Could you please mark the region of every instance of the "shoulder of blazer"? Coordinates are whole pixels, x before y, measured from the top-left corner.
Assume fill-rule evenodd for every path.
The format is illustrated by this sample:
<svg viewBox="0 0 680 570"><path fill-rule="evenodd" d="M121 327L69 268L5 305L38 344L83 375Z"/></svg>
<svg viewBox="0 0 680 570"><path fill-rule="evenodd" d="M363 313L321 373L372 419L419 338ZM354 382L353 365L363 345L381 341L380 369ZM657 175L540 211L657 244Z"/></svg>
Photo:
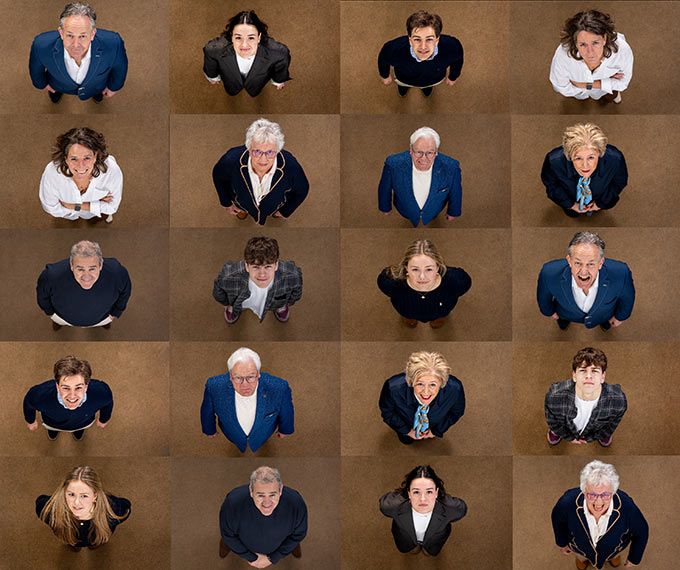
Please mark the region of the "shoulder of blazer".
<svg viewBox="0 0 680 570"><path fill-rule="evenodd" d="M117 44L123 41L122 40L121 36L116 32L108 30L97 28L96 34L92 42L95 46L95 50L98 47L102 47L103 50L111 46L111 44Z"/></svg>
<svg viewBox="0 0 680 570"><path fill-rule="evenodd" d="M442 168L449 170L460 170L460 165L459 161L453 158L443 154L438 154L435 159L433 165L433 169Z"/></svg>
<svg viewBox="0 0 680 570"><path fill-rule="evenodd" d="M221 36L208 41L204 47L204 51L210 55L214 57L218 57L229 54L234 52L233 48L233 44L223 37Z"/></svg>
<svg viewBox="0 0 680 570"><path fill-rule="evenodd" d="M278 269L276 273L280 273L281 276L293 274L301 273L301 269L297 266L294 261L287 261L279 260L279 265Z"/></svg>
<svg viewBox="0 0 680 570"><path fill-rule="evenodd" d="M572 379L561 381L552 383L548 390L548 395L553 396L575 394L575 385Z"/></svg>
<svg viewBox="0 0 680 570"><path fill-rule="evenodd" d="M385 163L392 168L404 167L405 166L410 166L412 161L411 162L410 151L403 151L405 152L390 155L386 158Z"/></svg>
<svg viewBox="0 0 680 570"><path fill-rule="evenodd" d="M605 261L602 269L605 269L607 271L607 275L610 280L623 280L627 275L631 273L629 266L624 262L609 259L605 257Z"/></svg>
<svg viewBox="0 0 680 570"><path fill-rule="evenodd" d="M544 274L544 277L554 279L563 277L565 272L569 273L569 265L566 259L562 258L562 259L553 260L545 263L542 268L540 272Z"/></svg>
<svg viewBox="0 0 680 570"><path fill-rule="evenodd" d="M264 49L268 52L277 57L283 57L288 56L289 52L289 48L284 44L275 40L271 37L269 37L266 44L259 47ZM266 58L269 59L274 59L272 58Z"/></svg>
<svg viewBox="0 0 680 570"><path fill-rule="evenodd" d="M58 30L51 30L53 31L44 32L34 37L33 43L38 50L52 49L56 44L60 44L63 48L63 43L61 40Z"/></svg>
<svg viewBox="0 0 680 570"><path fill-rule="evenodd" d="M409 501L400 494L395 492L389 492L382 496L379 501L380 509L383 514L392 518L396 517L399 513Z"/></svg>
<svg viewBox="0 0 680 570"><path fill-rule="evenodd" d="M265 389L269 391L279 393L284 391L289 386L286 380L269 374L265 372L260 372L260 381Z"/></svg>

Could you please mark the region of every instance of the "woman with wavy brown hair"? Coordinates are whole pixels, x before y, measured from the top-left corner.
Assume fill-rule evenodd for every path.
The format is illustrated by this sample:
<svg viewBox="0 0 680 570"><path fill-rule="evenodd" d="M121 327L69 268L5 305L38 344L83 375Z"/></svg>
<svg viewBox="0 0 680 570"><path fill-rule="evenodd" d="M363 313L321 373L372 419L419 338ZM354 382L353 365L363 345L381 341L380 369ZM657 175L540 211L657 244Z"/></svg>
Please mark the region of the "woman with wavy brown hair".
<svg viewBox="0 0 680 570"><path fill-rule="evenodd" d="M36 515L50 527L57 538L75 552L79 551L84 546L94 549L109 541L117 525L126 520L130 516L131 504L128 499L116 497L104 491L99 477L95 470L88 466L79 466L72 470L51 496L41 494L36 500Z"/></svg>

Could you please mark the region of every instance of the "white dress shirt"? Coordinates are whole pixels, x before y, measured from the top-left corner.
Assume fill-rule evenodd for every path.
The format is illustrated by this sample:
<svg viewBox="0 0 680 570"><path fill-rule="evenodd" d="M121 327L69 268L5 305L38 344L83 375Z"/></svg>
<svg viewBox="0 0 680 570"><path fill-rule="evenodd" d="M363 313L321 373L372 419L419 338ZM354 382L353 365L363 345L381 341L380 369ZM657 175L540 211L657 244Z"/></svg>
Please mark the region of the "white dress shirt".
<svg viewBox="0 0 680 570"><path fill-rule="evenodd" d="M427 200L431 188L432 166L426 171L420 171L414 166L412 166L412 183L414 196L419 207L422 210Z"/></svg>
<svg viewBox="0 0 680 570"><path fill-rule="evenodd" d="M248 298L243 301L242 306L243 309L251 309L260 319L262 316L267 296L269 291L273 285L273 281L267 286L263 288L259 287L253 280L249 278L248 283L250 294Z"/></svg>
<svg viewBox="0 0 680 570"><path fill-rule="evenodd" d="M271 191L271 185L276 168L277 161L275 159L270 170L263 176L261 182L258 175L252 167L252 163L249 155L248 162L248 170L254 195L255 202L259 207L260 201Z"/></svg>
<svg viewBox="0 0 680 570"><path fill-rule="evenodd" d="M425 514L419 513L412 508L412 513L414 526L415 530L416 538L419 543L422 543L428 526L430 522L432 515L432 511Z"/></svg>
<svg viewBox="0 0 680 570"><path fill-rule="evenodd" d="M606 532L613 509L613 500L612 500L607 511L600 517L599 522L596 522L594 517L588 509L587 504L584 504L584 510L589 529L589 532L594 546L597 546L600 537ZM584 502L588 499L584 497Z"/></svg>
<svg viewBox="0 0 680 570"><path fill-rule="evenodd" d="M254 392L251 396L243 396L235 391L235 406L237 419L246 436L248 436L254 424L257 404L257 386Z"/></svg>
<svg viewBox="0 0 680 570"><path fill-rule="evenodd" d="M599 286L599 271L593 284L590 288L587 295L584 292L578 285L573 275L571 278L571 285L573 297L576 304L586 315L592 307L596 298Z"/></svg>
<svg viewBox="0 0 680 570"><path fill-rule="evenodd" d="M113 156L109 155L105 162L107 169L106 173L100 172L99 176L92 178L86 191L82 195L73 179L62 174L54 163L50 162L45 168L41 179L39 194L42 207L49 214L55 217L73 220L81 218L88 219L116 213L122 197L123 181L123 175ZM60 200L66 203L79 204L90 201L90 211L76 211L65 207L60 204ZM110 193L113 197L112 201L108 203L100 200Z"/></svg>
<svg viewBox="0 0 680 570"><path fill-rule="evenodd" d="M91 58L91 50L90 48L82 59L80 67L76 62L68 53L66 49L64 49L64 59L68 75L79 85L84 81L90 66Z"/></svg>
<svg viewBox="0 0 680 570"><path fill-rule="evenodd" d="M556 50L551 64L550 77L554 90L566 96L582 99L592 98L599 99L606 94L611 94L615 91L622 91L626 89L632 77L633 69L633 53L623 34L618 33L616 43L618 51L603 59L599 67L592 72L584 61L572 58L565 47L560 44ZM601 89L593 88L589 90L575 86L569 81L592 83L597 80L601 81ZM614 79L610 77L620 71L624 74L623 79Z"/></svg>
<svg viewBox="0 0 680 570"><path fill-rule="evenodd" d="M587 425L594 409L599 401L599 397L594 400L589 401L587 400L583 400L576 395L575 398L575 405L577 410L577 414L573 421L573 422L580 435Z"/></svg>

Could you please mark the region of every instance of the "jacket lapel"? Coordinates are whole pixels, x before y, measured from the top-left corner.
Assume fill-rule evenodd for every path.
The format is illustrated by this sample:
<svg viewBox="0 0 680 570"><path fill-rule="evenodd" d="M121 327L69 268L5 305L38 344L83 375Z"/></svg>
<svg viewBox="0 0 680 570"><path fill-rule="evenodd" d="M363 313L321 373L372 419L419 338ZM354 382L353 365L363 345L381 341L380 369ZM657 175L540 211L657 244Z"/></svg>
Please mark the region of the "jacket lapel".
<svg viewBox="0 0 680 570"><path fill-rule="evenodd" d="M432 533L439 531L443 527L446 522L444 515L444 510L443 506L438 502L440 501L435 501L435 504L432 515L424 536L423 541L424 544L427 543Z"/></svg>
<svg viewBox="0 0 680 570"><path fill-rule="evenodd" d="M567 262L567 265L563 271L561 277L560 282L560 286L563 294L563 298L566 299L572 311L583 312L578 306L575 301L571 286L571 280L572 276L569 264Z"/></svg>
<svg viewBox="0 0 680 570"><path fill-rule="evenodd" d="M91 53L90 60L90 65L87 73L81 85L85 85L92 77L96 76L97 71L101 63L102 59L102 49L101 42L97 38L96 33L95 36L91 43L90 48Z"/></svg>
<svg viewBox="0 0 680 570"><path fill-rule="evenodd" d="M411 505L409 500L406 500L400 507L397 515L394 520L397 521L397 526L407 531L414 544L417 542L413 520Z"/></svg>
<svg viewBox="0 0 680 570"><path fill-rule="evenodd" d="M244 85L244 81L239 69L233 44L229 43L221 54L221 59L226 70L226 76L230 78L229 81L242 86Z"/></svg>
<svg viewBox="0 0 680 570"><path fill-rule="evenodd" d="M590 313L595 313L604 300L608 292L608 288L610 284L608 276L608 272L606 266L606 260L599 272L598 291L594 302L589 312Z"/></svg>
<svg viewBox="0 0 680 570"><path fill-rule="evenodd" d="M432 173L430 187L428 195L425 203L423 207L423 211L427 209L431 201L433 201L436 197L437 192L439 189L441 181L443 177L441 160L439 159L439 155L437 155L433 164L432 169Z"/></svg>
<svg viewBox="0 0 680 570"><path fill-rule="evenodd" d="M69 83L76 88L78 86L68 74L64 59L64 48L62 38L58 38L55 43L52 54L55 67L60 75L58 78L60 81ZM54 75L51 69L50 74Z"/></svg>
<svg viewBox="0 0 680 570"><path fill-rule="evenodd" d="M418 212L420 211L420 207L418 205L414 195L412 169L412 161L410 155L410 153L406 152L405 160L400 163L399 170L399 176L401 179L402 184L400 184L395 186L406 190L406 195L402 195L400 196L402 200L409 202L410 208Z"/></svg>

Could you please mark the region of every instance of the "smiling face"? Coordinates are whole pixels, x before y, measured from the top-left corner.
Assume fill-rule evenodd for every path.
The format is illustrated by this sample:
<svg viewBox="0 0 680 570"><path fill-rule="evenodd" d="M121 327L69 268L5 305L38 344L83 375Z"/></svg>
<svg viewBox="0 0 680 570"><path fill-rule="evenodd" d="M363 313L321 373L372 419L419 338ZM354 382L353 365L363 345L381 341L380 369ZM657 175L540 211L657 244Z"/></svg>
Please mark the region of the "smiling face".
<svg viewBox="0 0 680 570"><path fill-rule="evenodd" d="M612 498L612 488L610 482L605 482L593 487L591 484L586 484L585 488L586 502L588 510L598 521L600 516L606 513L610 505ZM609 493L608 497L604 498L600 496L603 493ZM593 499L592 495L599 495Z"/></svg>
<svg viewBox="0 0 680 570"><path fill-rule="evenodd" d="M277 482L267 483L256 481L250 489L250 494L258 510L265 516L270 516L276 508L280 499L282 489Z"/></svg>
<svg viewBox="0 0 680 570"><path fill-rule="evenodd" d="M431 168L437 154L436 144L433 138L429 137L419 137L411 147L411 156L413 164L418 171L426 171Z"/></svg>
<svg viewBox="0 0 680 570"><path fill-rule="evenodd" d="M572 158L572 162L579 175L585 178L590 178L595 170L599 160L599 154L597 150L593 148L583 148L574 152Z"/></svg>
<svg viewBox="0 0 680 570"><path fill-rule="evenodd" d="M436 397L440 389L440 381L435 375L427 374L423 374L416 379L413 386L414 393L419 400L424 405L429 405Z"/></svg>
<svg viewBox="0 0 680 570"><path fill-rule="evenodd" d="M255 364L251 359L245 361L237 362L232 368L230 372L230 379L236 392L245 397L253 395L257 387L260 375Z"/></svg>
<svg viewBox="0 0 680 570"><path fill-rule="evenodd" d="M232 35L232 41L235 50L238 55L244 58L250 57L256 54L261 37L261 35L255 26L247 24L240 24L235 26Z"/></svg>
<svg viewBox="0 0 680 570"><path fill-rule="evenodd" d="M73 376L62 376L57 382L57 389L64 403L68 409L73 410L79 406L87 390L87 385L82 375L78 374Z"/></svg>
<svg viewBox="0 0 680 570"><path fill-rule="evenodd" d="M63 27L59 26L59 32L65 49L69 55L79 63L87 52L96 33L96 29L91 29L91 23L90 19L84 16L69 16L64 19L63 23Z"/></svg>
<svg viewBox="0 0 680 570"><path fill-rule="evenodd" d="M573 371L572 378L575 383L576 395L585 400L593 400L599 396L601 391L601 387L605 380L606 372L603 372L600 366L596 365L587 365L585 361Z"/></svg>
<svg viewBox="0 0 680 570"><path fill-rule="evenodd" d="M75 517L80 520L90 520L93 515L93 511L97 496L97 494L92 488L82 481L76 480L70 482L65 489L65 496L67 505Z"/></svg>
<svg viewBox="0 0 680 570"><path fill-rule="evenodd" d="M255 264L250 264L246 263L245 266L251 280L260 288L266 288L273 280L278 267L278 259L275 263Z"/></svg>
<svg viewBox="0 0 680 570"><path fill-rule="evenodd" d="M581 57L591 70L599 65L603 58L604 47L606 42L605 36L586 31L580 31L576 36L576 46Z"/></svg>
<svg viewBox="0 0 680 570"><path fill-rule="evenodd" d="M88 257L80 256L74 256L70 261L70 266L76 280L81 287L87 290L91 289L98 279L103 265L103 258L100 262L98 256L93 256Z"/></svg>
<svg viewBox="0 0 680 570"><path fill-rule="evenodd" d="M252 166L254 171L260 176L262 176L271 170L275 163L278 150L278 144L275 142L267 142L261 143L254 141L252 141L249 151Z"/></svg>
<svg viewBox="0 0 680 570"><path fill-rule="evenodd" d="M436 287L438 276L438 267L436 261L427 255L421 254L410 258L406 266L407 280L410 287L418 291L429 291Z"/></svg>
<svg viewBox="0 0 680 570"><path fill-rule="evenodd" d="M572 274L577 284L586 294L595 281L604 261L604 257L600 258L600 250L595 244L576 244L572 249L572 255L567 255L567 260L570 266Z"/></svg>
<svg viewBox="0 0 680 570"><path fill-rule="evenodd" d="M438 489L432 479L426 478L417 478L412 481L408 492L408 496L412 507L416 512L423 514L429 513L433 511L438 493Z"/></svg>
<svg viewBox="0 0 680 570"><path fill-rule="evenodd" d="M97 153L82 145L78 144L72 144L67 151L66 163L75 181L86 181L90 179L92 175L93 168L96 162Z"/></svg>
<svg viewBox="0 0 680 570"><path fill-rule="evenodd" d="M439 39L436 35L434 29L430 26L422 28L417 28L413 29L409 38L409 42L419 60L426 60L433 55L435 47L438 45Z"/></svg>

